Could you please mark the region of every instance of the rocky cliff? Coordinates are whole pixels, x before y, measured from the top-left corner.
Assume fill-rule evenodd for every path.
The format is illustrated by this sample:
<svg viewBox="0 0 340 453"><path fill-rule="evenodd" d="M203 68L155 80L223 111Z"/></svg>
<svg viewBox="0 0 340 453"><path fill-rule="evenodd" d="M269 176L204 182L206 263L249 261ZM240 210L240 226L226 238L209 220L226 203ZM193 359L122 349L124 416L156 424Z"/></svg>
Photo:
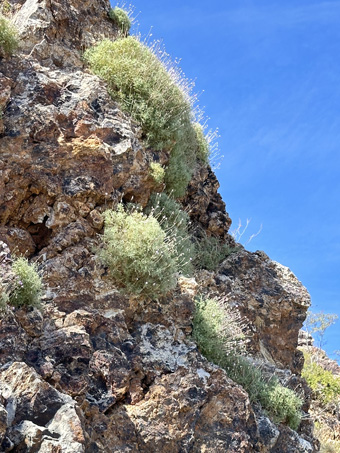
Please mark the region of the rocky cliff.
<svg viewBox="0 0 340 453"><path fill-rule="evenodd" d="M150 150L143 142L141 129L108 95L105 84L85 67L81 56L84 50L104 38L116 39L117 31L108 14L110 7L108 0L9 0L6 11L20 32L20 50L11 57L0 59L0 106L3 114L0 120L0 228L2 274L11 263L11 254L23 254L32 262L37 262L44 285L42 309L13 308L5 310L1 318L0 345L0 430L1 451L36 452L273 452L315 452L317 447L308 413L310 393L300 375L304 359L297 349L298 334L310 303L309 294L288 268L270 260L263 252L250 253L242 248L229 256L215 271L199 270L192 279L180 278L176 289L160 300L145 302L120 293L108 278L106 269L94 252L103 231L103 210L131 200L145 207L152 193L162 190L148 172L152 161L167 166L170 152ZM245 390L230 379L224 371L204 358L191 338L195 294L223 297L224 304L239 310L252 329L248 352L263 369L276 374L286 386L299 391L304 399L304 417L297 432L283 423L274 425L257 404L251 402ZM209 166L197 163L185 197L180 201L190 214L192 223L205 232L233 244L228 232L231 223L218 190L218 183Z"/></svg>

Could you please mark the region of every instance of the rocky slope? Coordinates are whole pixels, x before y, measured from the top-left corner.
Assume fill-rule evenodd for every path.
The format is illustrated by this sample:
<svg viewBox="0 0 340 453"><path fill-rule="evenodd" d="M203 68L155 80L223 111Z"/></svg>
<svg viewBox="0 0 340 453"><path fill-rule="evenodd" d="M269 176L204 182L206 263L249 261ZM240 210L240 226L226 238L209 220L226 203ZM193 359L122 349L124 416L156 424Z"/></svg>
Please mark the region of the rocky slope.
<svg viewBox="0 0 340 453"><path fill-rule="evenodd" d="M21 37L20 51L13 57L0 60L0 107L4 113L0 121L0 228L2 273L11 261L11 253L21 253L39 264L45 287L43 309L9 309L2 315L0 335L0 429L1 451L58 452L314 452L317 448L308 414L308 388L299 376L303 362L297 347L298 334L310 302L308 292L287 268L270 260L263 252L250 253L242 249L228 257L215 272L199 271L193 279L180 279L177 289L162 300L145 303L121 294L108 279L106 269L97 259L93 250L103 229L102 211L122 201L135 201L145 207L152 192L161 190L149 174L150 162L168 163L169 154L145 148L140 129L108 95L104 83L84 67L81 57L82 51L104 37L115 39L117 31L107 15L110 7L108 0L10 0L10 10ZM246 392L227 377L225 372L205 359L190 338L194 306L194 294L224 296L224 303L236 307L249 322L252 330L249 352L290 387L298 390L305 398L305 417L297 433L284 425L274 425L257 406L252 405ZM210 169L198 164L183 203L190 213L193 225L232 243L228 230L231 223L218 191L218 182Z"/></svg>

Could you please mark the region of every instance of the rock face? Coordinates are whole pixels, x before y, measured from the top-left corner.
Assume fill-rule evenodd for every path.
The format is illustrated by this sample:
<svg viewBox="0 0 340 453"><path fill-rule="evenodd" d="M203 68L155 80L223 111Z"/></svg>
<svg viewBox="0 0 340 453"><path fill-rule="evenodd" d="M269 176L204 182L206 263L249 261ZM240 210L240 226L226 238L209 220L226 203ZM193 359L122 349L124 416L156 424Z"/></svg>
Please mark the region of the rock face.
<svg viewBox="0 0 340 453"><path fill-rule="evenodd" d="M183 278L174 292L160 301L146 303L120 294L108 279L106 269L97 260L94 251L103 228L102 212L122 200L146 205L151 193L160 189L150 176L150 163L167 165L169 154L144 148L141 129L110 99L103 83L84 68L81 56L83 50L104 37L115 39L117 31L108 17L109 0L11 0L13 19L21 34L21 53L0 63L0 108L4 113L0 121L0 240L7 244L12 253L20 253L38 262L45 289L43 309L8 309L2 314L0 334L0 451L37 452L284 452L314 452L310 425L296 433L283 425L276 426L257 408L252 405L246 392L227 377L226 373L203 358L190 338L195 292L224 297L225 302L239 309L254 331L248 348L252 354L278 368L288 368L293 381L301 368L301 361L296 349L298 332L302 325L309 302L308 293L288 269L272 261L262 251L254 254L241 250L227 258L216 272L199 271L195 281ZM210 168L198 165L183 202L195 226L232 244L228 231L231 222L218 191L218 183ZM0 250L1 265L10 259L8 250L4 244Z"/></svg>

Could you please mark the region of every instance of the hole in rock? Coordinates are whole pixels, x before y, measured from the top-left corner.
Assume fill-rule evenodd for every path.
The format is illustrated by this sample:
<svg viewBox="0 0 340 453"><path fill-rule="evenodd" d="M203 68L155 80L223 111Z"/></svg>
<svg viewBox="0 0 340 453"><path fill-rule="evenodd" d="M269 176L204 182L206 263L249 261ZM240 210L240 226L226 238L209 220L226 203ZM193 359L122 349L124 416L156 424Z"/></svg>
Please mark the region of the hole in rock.
<svg viewBox="0 0 340 453"><path fill-rule="evenodd" d="M50 238L52 234L52 230L48 229L45 224L46 223L43 223L39 224L30 224L28 228L27 229L31 236L36 246L36 251L38 252L48 245L49 243ZM47 217L43 220L47 221Z"/></svg>

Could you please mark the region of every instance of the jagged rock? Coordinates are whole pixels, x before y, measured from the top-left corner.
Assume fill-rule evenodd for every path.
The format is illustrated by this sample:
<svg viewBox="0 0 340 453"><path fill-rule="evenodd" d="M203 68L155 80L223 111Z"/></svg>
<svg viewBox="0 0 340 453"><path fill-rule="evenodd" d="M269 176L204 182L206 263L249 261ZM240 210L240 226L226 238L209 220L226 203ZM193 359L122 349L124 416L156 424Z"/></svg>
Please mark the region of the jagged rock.
<svg viewBox="0 0 340 453"><path fill-rule="evenodd" d="M218 192L219 184L215 175L209 166L198 166L187 189L186 195L183 201L183 205L186 206L194 226L199 229L204 229L208 235L212 235L220 238L224 241L234 245L234 239L227 233L231 224L231 219L226 211L225 204Z"/></svg>
<svg viewBox="0 0 340 453"><path fill-rule="evenodd" d="M7 432L9 443L14 445L17 451L34 451L45 452L49 451L84 452L84 446L85 440L81 421L76 410L76 404L71 397L60 393L51 386L42 380L38 374L24 363L15 362L0 374L0 394L4 401L7 413L7 421L9 428Z"/></svg>
<svg viewBox="0 0 340 453"><path fill-rule="evenodd" d="M307 332L303 330L300 330L299 333L298 339L298 343L299 347L304 347L313 346L314 340L312 336Z"/></svg>

